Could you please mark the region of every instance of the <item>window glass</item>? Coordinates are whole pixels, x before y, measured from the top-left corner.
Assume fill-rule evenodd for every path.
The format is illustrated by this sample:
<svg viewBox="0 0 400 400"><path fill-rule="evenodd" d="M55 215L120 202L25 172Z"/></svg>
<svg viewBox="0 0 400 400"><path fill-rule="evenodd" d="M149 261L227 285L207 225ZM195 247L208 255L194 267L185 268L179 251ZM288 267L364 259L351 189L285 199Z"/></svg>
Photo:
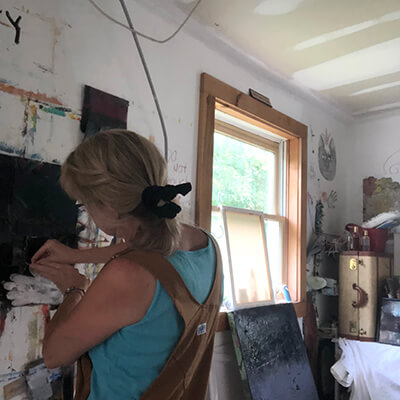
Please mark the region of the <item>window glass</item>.
<svg viewBox="0 0 400 400"><path fill-rule="evenodd" d="M275 175L276 155L272 152L230 137L215 132L214 137L213 181L212 190L212 205L217 206L221 205L262 211L269 214L274 214L276 209L275 190Z"/></svg>

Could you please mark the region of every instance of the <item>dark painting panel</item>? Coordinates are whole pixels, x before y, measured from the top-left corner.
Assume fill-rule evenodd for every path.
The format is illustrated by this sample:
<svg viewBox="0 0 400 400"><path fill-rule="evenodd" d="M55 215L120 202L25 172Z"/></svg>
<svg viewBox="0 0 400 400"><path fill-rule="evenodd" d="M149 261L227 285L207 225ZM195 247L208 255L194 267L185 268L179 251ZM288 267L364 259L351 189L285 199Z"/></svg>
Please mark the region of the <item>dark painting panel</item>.
<svg viewBox="0 0 400 400"><path fill-rule="evenodd" d="M242 370L241 374L247 395L246 399L259 400L274 400L279 399L292 400L318 400L318 397L295 312L293 304L289 303L239 310L229 313L229 319L234 340L236 354Z"/></svg>
<svg viewBox="0 0 400 400"><path fill-rule="evenodd" d="M86 85L85 84L81 124L80 123L81 131L85 133L85 138L89 137L103 129L117 128L126 129L127 125L127 118L129 103L127 100L118 97Z"/></svg>
<svg viewBox="0 0 400 400"><path fill-rule="evenodd" d="M8 281L11 274L15 273L30 275L29 264L33 255L47 239L56 238L68 245L75 246L77 237L76 227L77 219L77 208L74 201L68 198L59 185L60 166L52 164L8 156L0 154L0 282ZM0 284L0 313L3 320L11 305L6 296L6 290Z"/></svg>

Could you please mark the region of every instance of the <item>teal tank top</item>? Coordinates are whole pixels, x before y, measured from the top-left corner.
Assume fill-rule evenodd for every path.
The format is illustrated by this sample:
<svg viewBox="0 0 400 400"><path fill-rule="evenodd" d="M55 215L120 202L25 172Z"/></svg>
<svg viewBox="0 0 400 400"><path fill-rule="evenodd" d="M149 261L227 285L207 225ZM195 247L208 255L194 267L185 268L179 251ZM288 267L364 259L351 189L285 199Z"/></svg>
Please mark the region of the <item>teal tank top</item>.
<svg viewBox="0 0 400 400"><path fill-rule="evenodd" d="M124 327L107 339L89 351L93 367L91 378L91 390L88 400L138 400L159 374L177 343L184 329L184 321L176 309L172 300L159 282L157 280L155 293L152 303L143 319L135 324ZM216 265L216 255L212 241L208 238L208 246L197 251L188 252L179 250L167 259L175 268L196 300L200 303L204 303L212 287L214 280Z"/></svg>

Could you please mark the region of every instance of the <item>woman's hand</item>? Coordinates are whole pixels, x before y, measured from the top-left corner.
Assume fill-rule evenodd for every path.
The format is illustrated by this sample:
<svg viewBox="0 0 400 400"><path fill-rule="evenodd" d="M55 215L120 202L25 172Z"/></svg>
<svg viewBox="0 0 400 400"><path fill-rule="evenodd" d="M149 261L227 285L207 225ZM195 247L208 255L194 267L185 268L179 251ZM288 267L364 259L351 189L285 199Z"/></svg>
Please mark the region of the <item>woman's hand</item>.
<svg viewBox="0 0 400 400"><path fill-rule="evenodd" d="M88 278L81 274L71 265L52 262L48 262L47 259L41 262L40 264L36 263L32 263L30 267L33 272L48 279L54 283L58 287L60 291L64 294L67 289L73 287L81 288L85 290L89 287L90 282Z"/></svg>
<svg viewBox="0 0 400 400"><path fill-rule="evenodd" d="M56 240L47 240L43 246L34 254L31 260L33 264L45 262L44 263L52 262L64 264L73 264L78 262L78 254L79 250L71 248L63 244Z"/></svg>

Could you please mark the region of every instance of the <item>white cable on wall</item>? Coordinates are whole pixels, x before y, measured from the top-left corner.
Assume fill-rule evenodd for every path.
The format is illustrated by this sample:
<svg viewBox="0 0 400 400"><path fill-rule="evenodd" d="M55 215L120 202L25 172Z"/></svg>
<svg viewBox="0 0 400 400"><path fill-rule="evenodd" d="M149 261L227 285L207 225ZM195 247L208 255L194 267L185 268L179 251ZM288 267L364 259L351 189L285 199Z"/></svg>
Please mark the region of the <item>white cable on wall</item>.
<svg viewBox="0 0 400 400"><path fill-rule="evenodd" d="M124 1L125 0L119 0L124 12L126 18L128 23L135 43L144 68L146 75L153 97L156 106L160 121L164 138L164 149L165 159L168 163L168 140L167 133L161 109L158 100L157 96L150 74L145 58L143 53L135 30L128 10Z"/></svg>
<svg viewBox="0 0 400 400"><path fill-rule="evenodd" d="M146 75L153 97L156 106L160 121L164 138L164 149L165 159L168 163L168 140L166 128L157 96L144 55L137 37L138 35L155 42L160 43L165 43L175 37L179 31L180 31L196 9L202 0L198 0L192 10L174 33L165 39L159 40L143 34L134 29L130 15L125 3L124 0L119 0L124 12L128 25L126 25L115 19L101 9L94 0L89 0L90 3L102 14L113 22L127 29L131 32L144 68Z"/></svg>
<svg viewBox="0 0 400 400"><path fill-rule="evenodd" d="M100 13L113 22L131 31L136 33L137 35L152 41L158 43L162 44L167 42L176 36L183 27L194 12L202 0L197 0L195 5L187 16L184 20L179 26L176 31L166 38L164 39L157 39L150 36L142 33L119 21L111 16L107 13L93 0L88 0Z"/></svg>

